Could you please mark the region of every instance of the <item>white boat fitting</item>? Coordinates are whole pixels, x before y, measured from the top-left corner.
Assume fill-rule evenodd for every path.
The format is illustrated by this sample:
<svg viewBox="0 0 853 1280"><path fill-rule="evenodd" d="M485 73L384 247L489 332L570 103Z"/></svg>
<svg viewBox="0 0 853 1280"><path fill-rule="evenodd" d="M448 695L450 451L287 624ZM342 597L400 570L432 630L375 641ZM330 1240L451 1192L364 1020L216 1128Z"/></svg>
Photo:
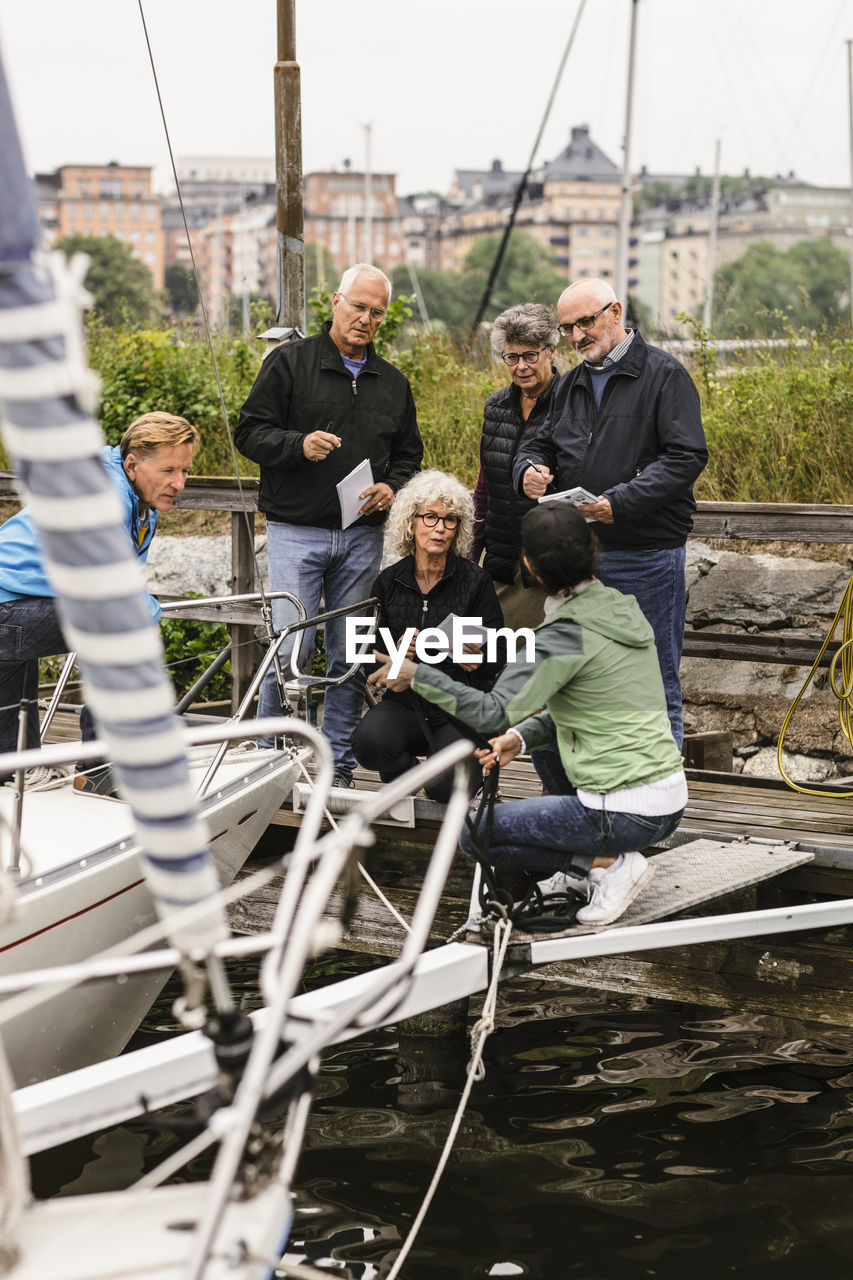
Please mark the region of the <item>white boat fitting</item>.
<svg viewBox="0 0 853 1280"><path fill-rule="evenodd" d="M22 875L5 901L8 911L0 923L0 977L85 960L129 938L155 921L154 903L140 863L140 849L128 804L118 799L75 791L70 776L59 785L25 792L21 824ZM22 1086L114 1055L124 1048L169 976L172 967L158 972L95 982L55 997L5 1022L0 1004L0 1032L16 1083ZM211 852L221 887L231 883L294 785L306 752L231 750L225 755L214 779L214 785L201 800L200 811L209 828ZM0 867L7 866L15 791L9 786L0 788ZM192 773L201 779L211 760L211 748L195 748L190 756Z"/></svg>
<svg viewBox="0 0 853 1280"><path fill-rule="evenodd" d="M466 771L461 763L470 753L470 745L459 741L406 777L380 790L320 841L316 838L331 779L331 761L320 756L320 779L288 863L288 875L272 931L258 942L267 952L262 973L263 1017L256 1019L244 1068L234 1074L233 1086L184 1150L133 1187L112 1193L35 1204L14 1189L26 1184L15 1171L24 1149L23 1135L16 1131L11 1096L0 1107L0 1132L7 1136L1 1182L9 1204L0 1206L0 1223L6 1222L5 1256L16 1258L6 1273L15 1280L98 1280L119 1275L146 1280L190 1280L195 1277L255 1280L270 1275L284 1248L291 1212L290 1187L310 1103L310 1083L325 1045L378 1021L400 1016L426 946L468 806ZM377 816L397 802L412 780L421 784L456 765L454 790L398 961L372 971L344 1001L325 1002L305 1017L293 1012L305 999L297 993L306 962L336 938L327 918L330 896L352 857L372 839L371 827ZM120 957L100 963L95 960L54 970L63 985L112 974L134 972L131 958ZM211 1177L203 1186L159 1186L215 1142L221 1144ZM288 1086L296 1092L282 1131L254 1128L258 1106ZM155 969L176 958L169 949L140 959ZM101 1125L110 1124L110 1088L103 1089ZM219 958L247 948L223 942L216 947ZM80 1100L74 1096L68 1104L77 1111ZM47 975L40 973L33 978L39 986ZM63 1124L74 1123L69 1110Z"/></svg>

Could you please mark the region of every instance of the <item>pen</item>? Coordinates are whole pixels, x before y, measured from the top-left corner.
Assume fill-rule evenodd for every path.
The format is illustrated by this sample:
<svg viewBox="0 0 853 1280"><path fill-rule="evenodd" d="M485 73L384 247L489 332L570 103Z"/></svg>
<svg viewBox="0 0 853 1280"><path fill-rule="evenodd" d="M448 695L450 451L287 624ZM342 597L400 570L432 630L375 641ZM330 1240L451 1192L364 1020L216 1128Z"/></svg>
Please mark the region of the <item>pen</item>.
<svg viewBox="0 0 853 1280"><path fill-rule="evenodd" d="M525 460L538 474L542 474L541 468L534 463L531 459L527 458Z"/></svg>

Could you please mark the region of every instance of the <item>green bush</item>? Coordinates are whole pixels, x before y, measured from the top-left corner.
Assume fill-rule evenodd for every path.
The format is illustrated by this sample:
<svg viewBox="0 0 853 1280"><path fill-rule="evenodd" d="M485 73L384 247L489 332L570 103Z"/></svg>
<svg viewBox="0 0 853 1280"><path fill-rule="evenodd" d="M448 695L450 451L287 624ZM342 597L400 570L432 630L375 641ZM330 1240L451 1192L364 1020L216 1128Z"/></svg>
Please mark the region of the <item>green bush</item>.
<svg viewBox="0 0 853 1280"><path fill-rule="evenodd" d="M218 623L170 618L164 615L160 627L165 653L165 662L179 698L195 683L217 655L228 644L229 638L226 628ZM231 664L229 660L205 687L199 697L204 701L230 700L231 695Z"/></svg>
<svg viewBox="0 0 853 1280"><path fill-rule="evenodd" d="M787 329L787 345L746 350L725 357L717 354L708 335L695 325L699 346L690 367L700 391L710 459L696 486L696 496L703 500L804 503L853 503L853 475L848 461L853 454L853 335L844 327L815 334ZM116 443L128 424L141 413L159 408L185 416L199 427L203 441L193 469L199 474L233 477L235 464L223 420L223 400L232 431L261 363L260 343L216 335L212 341L223 393L220 398L207 341L190 324L172 329L111 329L96 318L88 325L90 361L103 379L99 415L109 443ZM383 328L383 351L411 380L425 447L424 465L452 472L471 487L477 476L483 406L490 393L509 382L505 369L493 360L486 344L458 343L449 332L425 333L411 323L410 299L400 296ZM329 296L317 290L310 304L316 326L328 312ZM241 476L258 474L255 465L236 455ZM560 348L561 369L571 363L572 355Z"/></svg>

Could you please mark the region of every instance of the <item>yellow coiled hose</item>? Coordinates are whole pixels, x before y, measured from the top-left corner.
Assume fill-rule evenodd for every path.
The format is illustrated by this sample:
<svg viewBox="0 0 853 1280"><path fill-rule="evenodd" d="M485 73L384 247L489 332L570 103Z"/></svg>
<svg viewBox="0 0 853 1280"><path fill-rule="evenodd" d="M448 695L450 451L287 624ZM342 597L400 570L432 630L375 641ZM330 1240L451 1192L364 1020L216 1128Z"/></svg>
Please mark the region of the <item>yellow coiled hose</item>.
<svg viewBox="0 0 853 1280"><path fill-rule="evenodd" d="M783 765L783 744L785 735L798 705L818 671L821 660L831 642L839 623L843 619L841 646L829 666L829 680L831 691L838 701L839 720L844 735L853 747L853 721L851 717L851 706L853 702L853 576L851 576L837 611L821 648L802 687L793 701L781 728L777 749L777 762L782 777L787 785L794 790L805 795L822 795L827 794L797 784L788 776ZM853 791L832 793L842 797L853 797ZM839 669L841 678L840 688L836 681Z"/></svg>

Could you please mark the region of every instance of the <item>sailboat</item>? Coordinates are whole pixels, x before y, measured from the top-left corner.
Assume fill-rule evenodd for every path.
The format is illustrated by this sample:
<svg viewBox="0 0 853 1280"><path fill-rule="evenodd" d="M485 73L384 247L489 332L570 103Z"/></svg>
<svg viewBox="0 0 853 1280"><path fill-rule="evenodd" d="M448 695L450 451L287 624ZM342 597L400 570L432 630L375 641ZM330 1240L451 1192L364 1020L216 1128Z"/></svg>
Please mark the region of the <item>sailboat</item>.
<svg viewBox="0 0 853 1280"><path fill-rule="evenodd" d="M97 742L13 753L1 762L19 781L0 801L8 823L0 890L0 1229L0 1270L18 1280L105 1280L119 1274L147 1280L211 1277L256 1280L273 1274L292 1218L291 1187L321 1048L366 1018L391 1018L401 1006L424 948L467 809L466 743L454 744L421 768L421 775L386 788L321 841L318 834L332 777L331 751L317 730L288 716L215 728L223 743L211 758L193 753L211 731L184 732L177 720L157 632L151 627L139 565L127 540L100 455L101 435L91 416L94 386L83 357L80 326L85 262L38 258L35 216L0 62L0 400L5 440L37 526L66 636L73 644L101 737ZM68 1201L33 1202L7 1049L18 1081L39 1080L32 1088L55 1086L69 1064L89 1062L123 1075L119 1049L172 968L183 975L182 1022L203 1030L217 1061L217 1079L188 1146L131 1189ZM324 918L332 892L355 850L370 841L370 823L416 784L424 783L455 766L454 791L399 963L376 972L347 1006L294 1017L293 1006L306 962L339 936ZM221 884L231 880L303 765L307 746L316 758L316 776L273 926L262 940L231 939ZM25 771L102 757L109 759L121 798L80 795L67 786L24 789ZM261 949L264 1017L253 1022L238 1010L228 982L227 958ZM199 1154L218 1143L218 1153L207 1181L163 1185ZM294 745L269 752L227 752L228 739L281 734ZM274 1099L287 1114L269 1133L257 1123L260 1108ZM96 1098L88 1122L109 1122Z"/></svg>

